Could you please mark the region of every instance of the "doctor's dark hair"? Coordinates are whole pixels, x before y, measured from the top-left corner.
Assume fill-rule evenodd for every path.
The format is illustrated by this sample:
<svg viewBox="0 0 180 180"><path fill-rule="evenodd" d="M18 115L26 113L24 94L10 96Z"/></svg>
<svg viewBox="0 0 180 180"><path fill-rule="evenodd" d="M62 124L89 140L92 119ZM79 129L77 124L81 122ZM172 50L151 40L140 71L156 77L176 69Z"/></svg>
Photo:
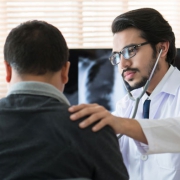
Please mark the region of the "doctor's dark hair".
<svg viewBox="0 0 180 180"><path fill-rule="evenodd" d="M169 49L167 55L166 61L170 64L173 64L176 55L175 38L172 28L169 24L157 10L150 8L143 8L139 9L133 10L120 15L115 18L112 24L112 30L113 34L124 30L132 27L137 29L141 31L141 37L145 39L146 41L150 42L152 49L153 47L154 54L158 53L157 52L155 46L160 42L164 42L168 41L170 45L169 44Z"/></svg>
<svg viewBox="0 0 180 180"><path fill-rule="evenodd" d="M49 72L56 72L62 68L62 67L67 61L69 57L69 51L65 40L63 36L59 30L55 27L47 22L34 20L32 21L28 21L19 25L10 32L6 39L4 47L4 55L5 61L7 61L10 65L12 67L20 74L27 74L42 75Z"/></svg>

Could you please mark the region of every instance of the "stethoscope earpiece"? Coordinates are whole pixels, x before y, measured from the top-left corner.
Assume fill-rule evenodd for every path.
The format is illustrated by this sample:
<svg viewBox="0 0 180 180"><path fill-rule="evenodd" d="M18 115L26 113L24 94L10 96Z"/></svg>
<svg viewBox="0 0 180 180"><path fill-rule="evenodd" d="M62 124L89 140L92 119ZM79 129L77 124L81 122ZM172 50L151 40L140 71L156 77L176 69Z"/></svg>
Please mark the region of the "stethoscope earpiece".
<svg viewBox="0 0 180 180"><path fill-rule="evenodd" d="M162 47L159 51L159 53L165 49L163 48Z"/></svg>

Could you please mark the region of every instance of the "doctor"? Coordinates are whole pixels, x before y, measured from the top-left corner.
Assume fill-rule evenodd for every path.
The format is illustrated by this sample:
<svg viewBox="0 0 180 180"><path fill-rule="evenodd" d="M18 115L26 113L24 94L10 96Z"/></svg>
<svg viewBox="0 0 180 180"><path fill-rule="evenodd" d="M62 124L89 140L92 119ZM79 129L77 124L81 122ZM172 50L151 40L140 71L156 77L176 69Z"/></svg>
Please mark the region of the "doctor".
<svg viewBox="0 0 180 180"><path fill-rule="evenodd" d="M113 65L118 65L119 71L122 75L125 82L134 97L137 97L142 91L144 86L150 75L158 56L161 51L160 58L153 76L146 92L140 100L138 110L135 119L128 119L132 116L134 105L134 101L130 100L128 95L119 101L117 103L115 112L112 114L100 105L96 104L72 106L68 111L72 112L71 119L74 120L87 115L91 115L79 126L83 128L96 121L101 120L93 127L93 131L97 131L106 125L112 126L116 133L125 134L120 138L121 149L126 167L128 170L131 180L150 180L154 179L161 180L179 180L180 176L180 153L175 153L180 151L180 80L180 71L172 65L176 55L175 40L174 34L171 27L158 11L150 8L143 8L141 9L133 10L116 17L112 24L112 31L114 35L113 44L113 52L110 58ZM149 120L143 116L143 106L146 99L150 100Z"/></svg>

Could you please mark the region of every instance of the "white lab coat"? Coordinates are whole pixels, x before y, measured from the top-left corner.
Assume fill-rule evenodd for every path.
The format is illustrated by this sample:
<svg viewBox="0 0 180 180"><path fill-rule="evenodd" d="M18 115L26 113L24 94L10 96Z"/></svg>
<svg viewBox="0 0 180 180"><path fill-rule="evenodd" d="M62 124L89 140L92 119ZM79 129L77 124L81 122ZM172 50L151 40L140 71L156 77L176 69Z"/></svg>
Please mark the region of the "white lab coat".
<svg viewBox="0 0 180 180"><path fill-rule="evenodd" d="M152 154L149 153L158 153L170 151L175 148L174 152L180 151L180 85L180 72L175 68L171 66L166 74L148 99L151 99L150 110L150 114L149 119L155 119L153 120L142 119L142 114L143 104L145 100L148 96L145 94L140 101L136 117L136 119L141 119L139 121L148 140L149 146L134 140L124 135L120 140L120 148L123 156L124 162L128 171L130 176L130 180L180 180L180 153L174 153ZM126 95L122 100L118 102L116 106L116 110L113 114L123 117L132 117L134 102ZM136 90L132 91L133 96L137 97L143 89L141 88ZM166 117L168 119L161 120ZM152 124L149 122L153 122Z"/></svg>

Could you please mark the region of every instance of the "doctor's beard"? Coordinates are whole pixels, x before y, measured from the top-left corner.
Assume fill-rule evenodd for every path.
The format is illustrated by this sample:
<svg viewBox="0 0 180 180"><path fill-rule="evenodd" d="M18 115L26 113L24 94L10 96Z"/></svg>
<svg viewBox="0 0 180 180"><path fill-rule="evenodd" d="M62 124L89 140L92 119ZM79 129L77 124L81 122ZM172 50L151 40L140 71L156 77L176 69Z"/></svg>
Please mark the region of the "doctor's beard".
<svg viewBox="0 0 180 180"><path fill-rule="evenodd" d="M123 79L124 81L128 90L131 91L135 89L141 88L141 87L145 86L146 83L149 78L151 73L153 69L157 59L156 58L152 58L151 62L147 68L148 74L147 76L143 76L140 82L136 83L132 85L131 85L126 81L124 80L124 76ZM152 79L157 72L157 70L158 72L160 68L159 63L158 63L154 72L151 79ZM126 71L129 70L135 71L139 71L140 70L136 68L136 69L127 68ZM133 81L133 79L128 80L131 81ZM123 70L123 72L122 75L124 72Z"/></svg>

